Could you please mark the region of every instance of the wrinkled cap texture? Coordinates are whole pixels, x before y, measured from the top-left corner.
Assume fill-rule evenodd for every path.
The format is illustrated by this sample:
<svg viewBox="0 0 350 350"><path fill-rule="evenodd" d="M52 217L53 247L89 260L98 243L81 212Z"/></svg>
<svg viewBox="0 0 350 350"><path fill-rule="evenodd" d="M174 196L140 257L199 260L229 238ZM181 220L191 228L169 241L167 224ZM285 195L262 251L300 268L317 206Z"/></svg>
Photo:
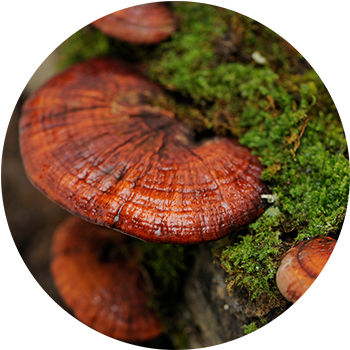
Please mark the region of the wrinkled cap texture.
<svg viewBox="0 0 350 350"><path fill-rule="evenodd" d="M294 303L302 296L317 278L326 264L335 246L336 242L337 241L330 237L322 237L306 241L302 241L289 250L283 257L276 275L276 283L282 295L289 301Z"/></svg>
<svg viewBox="0 0 350 350"><path fill-rule="evenodd" d="M160 88L147 80L135 71L134 67L122 61L110 59L94 59L74 66L53 78L26 101L20 121L20 145L25 169L33 184L51 199L72 213L91 222L108 227L147 241L159 243L191 244L220 239L237 228L254 220L264 212L265 204L260 195L269 191L260 178L263 169L257 158L231 138L217 137L195 142L189 127L175 119L173 113L152 105L150 101L162 96Z"/></svg>
<svg viewBox="0 0 350 350"><path fill-rule="evenodd" d="M99 332L116 339L129 342L140 342L150 340L162 334L162 327L154 311L150 310L147 305L149 298L149 289L138 265L135 260L128 260L121 254L109 261L101 261L101 252L110 246L120 246L124 243L126 236L89 223L76 217L69 217L56 231L53 237L51 270L55 285L63 299L80 321Z"/></svg>
<svg viewBox="0 0 350 350"><path fill-rule="evenodd" d="M92 25L107 35L134 44L153 44L161 42L170 36L176 29L176 21L170 10L163 3L150 3L131 7L110 14L92 22Z"/></svg>

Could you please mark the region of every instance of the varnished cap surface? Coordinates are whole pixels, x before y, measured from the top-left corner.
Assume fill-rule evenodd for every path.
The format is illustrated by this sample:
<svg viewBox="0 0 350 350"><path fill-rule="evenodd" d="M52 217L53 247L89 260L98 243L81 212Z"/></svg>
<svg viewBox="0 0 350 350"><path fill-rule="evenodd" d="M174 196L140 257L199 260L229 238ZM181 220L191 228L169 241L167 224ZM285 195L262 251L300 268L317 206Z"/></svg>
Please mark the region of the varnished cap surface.
<svg viewBox="0 0 350 350"><path fill-rule="evenodd" d="M154 312L147 307L149 295L146 283L135 261L128 261L122 256L110 261L99 261L100 252L108 245L121 245L126 237L101 227L94 225L75 217L71 217L58 228L53 237L51 270L55 284L61 296L79 320L90 327L106 335L119 340L130 342L138 342L150 340L160 335L162 331L162 327Z"/></svg>
<svg viewBox="0 0 350 350"><path fill-rule="evenodd" d="M269 191L260 178L262 167L257 158L251 155L248 149L241 146L232 138L215 137L200 143L194 141L189 127L174 119L171 112L149 105L149 98L162 95L161 89L133 71L132 66L117 60L97 59L75 65L52 79L26 101L20 123L20 147L26 171L33 184L52 200L76 215L92 222L109 227L150 242L165 243L190 244L219 239L237 228L254 220L264 212L265 205L260 195Z"/></svg>
<svg viewBox="0 0 350 350"><path fill-rule="evenodd" d="M276 283L282 295L289 301L294 303L301 297L312 284L321 272L328 260L336 244L336 240L329 237L324 237L320 238L315 238L311 240L298 243L285 254L282 259L276 277Z"/></svg>
<svg viewBox="0 0 350 350"><path fill-rule="evenodd" d="M112 13L97 20L92 23L94 26L107 35L119 39L135 44L153 44L161 42L170 36L176 30L176 23L174 17L169 9L163 3L150 3L127 8L113 13Z"/></svg>

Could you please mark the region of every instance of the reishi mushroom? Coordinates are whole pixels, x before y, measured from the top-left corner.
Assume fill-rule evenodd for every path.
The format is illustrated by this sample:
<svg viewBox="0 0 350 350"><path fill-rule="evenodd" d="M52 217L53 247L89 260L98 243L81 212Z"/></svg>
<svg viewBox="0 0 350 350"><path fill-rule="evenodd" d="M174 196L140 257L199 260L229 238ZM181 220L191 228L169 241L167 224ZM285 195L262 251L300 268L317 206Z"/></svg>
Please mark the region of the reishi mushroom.
<svg viewBox="0 0 350 350"><path fill-rule="evenodd" d="M288 251L282 258L276 276L276 284L282 295L289 301L293 303L297 301L306 291L312 284L321 272L328 260L336 244L336 240L330 237L322 237L300 242Z"/></svg>
<svg viewBox="0 0 350 350"><path fill-rule="evenodd" d="M170 36L176 29L176 21L170 10L162 3L149 3L123 9L110 14L90 23L105 34L109 36L135 44L153 44L161 42Z"/></svg>
<svg viewBox="0 0 350 350"><path fill-rule="evenodd" d="M87 222L76 217L70 217L58 227L53 236L51 270L54 282L60 294L66 303L72 310L76 318L88 326L110 337L127 342L143 342L158 337L162 332L162 326L155 312L147 306L149 295L149 286L139 265L134 257L129 260L120 253L113 259L101 260L101 252L109 247L125 245L126 236Z"/></svg>
<svg viewBox="0 0 350 350"><path fill-rule="evenodd" d="M234 139L226 137L213 137L196 143L189 127L175 119L173 113L153 105L152 101L164 95L162 90L138 73L134 65L115 59L93 59L73 66L53 78L31 96L25 103L20 121L20 146L25 169L33 184L51 199L72 213L88 221L114 229L146 241L160 243L192 244L220 239L237 228L254 220L262 214L267 205L260 195L268 192L268 188L260 179L263 168L258 159Z"/></svg>
<svg viewBox="0 0 350 350"><path fill-rule="evenodd" d="M348 335L350 306L349 302L350 290L350 243L337 241L329 237L320 237L298 243L283 256L276 277L277 285L283 296L294 304L295 316L294 344L298 350L311 349L342 349L348 342Z"/></svg>

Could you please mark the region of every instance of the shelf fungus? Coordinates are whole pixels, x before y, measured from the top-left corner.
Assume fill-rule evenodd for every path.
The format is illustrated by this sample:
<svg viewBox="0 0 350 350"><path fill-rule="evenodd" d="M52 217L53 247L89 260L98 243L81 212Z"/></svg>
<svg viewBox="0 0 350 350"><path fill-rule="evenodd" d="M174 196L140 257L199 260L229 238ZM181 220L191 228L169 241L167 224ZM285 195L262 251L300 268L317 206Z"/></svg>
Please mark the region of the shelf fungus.
<svg viewBox="0 0 350 350"><path fill-rule="evenodd" d="M320 237L299 243L287 252L281 260L281 264L277 272L276 280L278 288L285 298L294 303L296 331L294 341L298 349L341 349L348 341L349 316L350 310L349 298L350 292L350 242L338 241L329 237ZM331 335L339 333L338 338ZM335 319L337 322L328 322ZM320 336L330 334L330 336Z"/></svg>
<svg viewBox="0 0 350 350"><path fill-rule="evenodd" d="M127 258L125 243L127 237L121 233L117 234L111 230L91 224L76 217L69 217L56 231L53 237L51 270L54 282L61 296L79 320L88 326L105 335L123 341L135 343L147 341L157 337L162 333L162 326L155 312L147 306L151 288L150 283L135 258L130 251L131 259ZM118 247L124 248L118 251Z"/></svg>
<svg viewBox="0 0 350 350"><path fill-rule="evenodd" d="M327 262L336 244L336 240L329 237L320 237L298 243L285 254L281 260L279 269L278 269L276 277L276 283L282 295L289 301L294 303L303 295L316 279Z"/></svg>
<svg viewBox="0 0 350 350"><path fill-rule="evenodd" d="M176 29L176 22L172 13L164 3L149 3L122 9L124 10L117 11L92 22L92 25L107 35L134 44L156 44L168 38Z"/></svg>
<svg viewBox="0 0 350 350"><path fill-rule="evenodd" d="M161 89L139 74L133 65L114 59L94 59L73 66L53 78L31 96L25 103L20 121L20 145L25 169L33 184L51 199L72 213L91 222L111 228L146 241L158 243L191 244L220 239L237 228L254 220L262 214L267 205L260 195L268 192L268 188L260 179L263 168L258 160L247 148L240 146L234 138L214 137L196 142L189 127L175 119L174 114L151 103L163 95Z"/></svg>

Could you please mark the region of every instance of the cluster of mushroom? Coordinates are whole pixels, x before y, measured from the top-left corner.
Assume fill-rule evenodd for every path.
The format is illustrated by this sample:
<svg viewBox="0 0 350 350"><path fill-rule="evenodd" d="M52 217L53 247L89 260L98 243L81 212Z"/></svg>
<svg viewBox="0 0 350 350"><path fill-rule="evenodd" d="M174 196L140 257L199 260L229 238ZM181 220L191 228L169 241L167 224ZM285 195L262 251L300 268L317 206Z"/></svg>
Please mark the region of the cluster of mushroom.
<svg viewBox="0 0 350 350"><path fill-rule="evenodd" d="M148 308L147 303L150 287L135 259L127 260L122 254L106 261L99 259L99 251L110 244L119 245L124 243L124 236L115 231L153 243L194 244L220 239L234 230L258 218L267 206L261 195L270 192L260 178L263 169L258 159L234 139L226 137L213 137L196 143L189 127L175 119L174 113L153 105L152 101L163 95L162 89L142 76L134 65L117 59L99 58L77 64L52 78L26 101L20 121L20 145L24 165L31 182L48 197L71 213L85 220L70 217L55 233L53 247L52 273L57 287L67 304L81 321L104 334L129 342L143 341L156 337L163 331L155 312ZM137 6L117 12L94 22L95 26L133 43L155 43L168 37L176 28L175 20L167 8L160 3ZM86 221L115 230L111 231Z"/></svg>

